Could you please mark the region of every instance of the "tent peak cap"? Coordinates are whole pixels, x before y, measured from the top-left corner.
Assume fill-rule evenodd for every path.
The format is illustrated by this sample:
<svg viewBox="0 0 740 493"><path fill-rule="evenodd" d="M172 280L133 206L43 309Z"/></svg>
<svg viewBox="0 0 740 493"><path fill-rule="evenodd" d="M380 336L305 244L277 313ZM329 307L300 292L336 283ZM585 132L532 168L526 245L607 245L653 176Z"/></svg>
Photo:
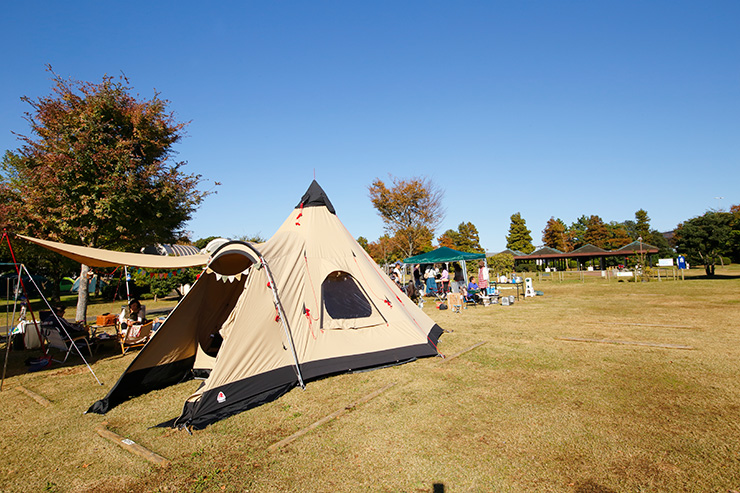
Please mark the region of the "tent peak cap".
<svg viewBox="0 0 740 493"><path fill-rule="evenodd" d="M325 206L329 212L335 215L337 214L330 200L325 192L315 179L311 183L298 204L295 208L300 209L310 207L318 207Z"/></svg>

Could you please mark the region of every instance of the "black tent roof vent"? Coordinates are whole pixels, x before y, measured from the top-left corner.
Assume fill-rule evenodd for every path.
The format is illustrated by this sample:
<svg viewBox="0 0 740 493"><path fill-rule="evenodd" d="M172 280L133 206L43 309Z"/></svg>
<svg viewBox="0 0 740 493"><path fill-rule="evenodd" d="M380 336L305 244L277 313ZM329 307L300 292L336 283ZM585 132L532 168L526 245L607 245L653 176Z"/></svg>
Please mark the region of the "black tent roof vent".
<svg viewBox="0 0 740 493"><path fill-rule="evenodd" d="M301 202L296 207L297 209L303 207L309 207L326 206L329 212L336 215L336 213L334 208L326 194L319 184L314 179L308 189L301 199Z"/></svg>

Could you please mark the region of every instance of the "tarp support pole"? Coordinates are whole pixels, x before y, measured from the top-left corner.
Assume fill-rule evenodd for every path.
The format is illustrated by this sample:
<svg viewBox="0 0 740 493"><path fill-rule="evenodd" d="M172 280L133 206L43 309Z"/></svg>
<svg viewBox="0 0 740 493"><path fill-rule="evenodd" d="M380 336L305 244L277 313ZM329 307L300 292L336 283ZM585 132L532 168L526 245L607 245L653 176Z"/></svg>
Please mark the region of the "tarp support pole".
<svg viewBox="0 0 740 493"><path fill-rule="evenodd" d="M9 352L11 341L11 324L8 317L9 309L10 277L6 278L6 347L5 358L3 368L2 379L0 382L0 391L4 390L3 389L4 381L6 374L7 364L9 356ZM14 302L13 315L12 320L15 320L15 309L16 305ZM17 288L15 292L17 293Z"/></svg>
<svg viewBox="0 0 740 493"><path fill-rule="evenodd" d="M22 268L26 267L22 264L19 266L16 260L14 251L10 241L10 237L7 232L3 232L3 236L7 241L8 246L17 274L20 287L22 288L28 304L28 311L31 315L32 320L36 331L40 341L42 351L45 356L47 356L47 352L40 331L39 326L36 320L35 315L31 307L30 298L22 279ZM17 303L18 290L16 290L15 297Z"/></svg>
<svg viewBox="0 0 740 493"><path fill-rule="evenodd" d="M127 302L131 301L130 300L129 281L129 275L127 270L127 266L124 266L125 283L126 285Z"/></svg>
<svg viewBox="0 0 740 493"><path fill-rule="evenodd" d="M25 270L31 281L39 293L44 302L50 310L52 315L55 317L59 326L67 336L71 345L77 350L77 354L81 357L83 361L99 385L104 385L98 378L82 353L78 345L72 340L71 335L67 331L64 325L59 318L55 311L51 306L39 287L35 282L30 273L24 265L22 265L23 269Z"/></svg>
<svg viewBox="0 0 740 493"><path fill-rule="evenodd" d="M302 389L305 389L305 386L300 369L299 363L293 340L291 331L287 325L286 316L285 314L277 293L277 288L266 260L260 255L260 261L264 267L273 296L273 300L277 309L281 323L288 339L295 364L297 378Z"/></svg>

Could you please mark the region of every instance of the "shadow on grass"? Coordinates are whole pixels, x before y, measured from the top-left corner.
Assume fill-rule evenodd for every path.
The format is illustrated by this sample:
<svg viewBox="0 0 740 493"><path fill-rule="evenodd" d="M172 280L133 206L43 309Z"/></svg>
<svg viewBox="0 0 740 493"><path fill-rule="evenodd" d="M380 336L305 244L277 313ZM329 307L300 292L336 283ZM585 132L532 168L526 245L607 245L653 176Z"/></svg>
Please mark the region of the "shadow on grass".
<svg viewBox="0 0 740 493"><path fill-rule="evenodd" d="M43 354L41 349L21 350L15 350L11 349L8 353L7 368L5 374L5 379L24 374L31 373L32 368L27 362L40 358ZM92 366L100 360L123 357L120 350L120 346L116 343L106 343L102 345L98 344L91 345L92 353L92 358L85 347L81 350L86 360ZM34 372L41 374L63 370L72 373L88 371L83 360L77 353L73 352L64 364L53 361L47 366ZM48 349L49 353L53 359L64 360L64 353L54 349ZM4 365L6 349L4 343L0 348L2 363Z"/></svg>
<svg viewBox="0 0 740 493"><path fill-rule="evenodd" d="M733 280L740 279L740 274L736 275L718 274L713 275L715 276L709 276L705 274L703 275L699 275L687 277L685 279L686 281L701 280Z"/></svg>

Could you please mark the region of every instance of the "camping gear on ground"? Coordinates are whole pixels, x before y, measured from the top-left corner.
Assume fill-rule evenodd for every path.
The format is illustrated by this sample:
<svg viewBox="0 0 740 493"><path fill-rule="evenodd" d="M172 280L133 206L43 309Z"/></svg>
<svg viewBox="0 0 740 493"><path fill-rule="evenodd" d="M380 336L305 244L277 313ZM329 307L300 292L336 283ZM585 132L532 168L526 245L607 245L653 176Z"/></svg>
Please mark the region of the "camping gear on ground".
<svg viewBox="0 0 740 493"><path fill-rule="evenodd" d="M96 325L103 327L104 326L111 326L116 323L117 315L109 313L105 313L96 317Z"/></svg>
<svg viewBox="0 0 740 493"><path fill-rule="evenodd" d="M375 263L341 223L324 191L314 180L300 202L271 239L258 245L234 240L220 246L211 256L193 255L209 262L206 269L105 397L92 405L88 412L104 413L133 396L172 385L198 374L206 377L201 387L187 399L181 415L172 423L176 426L200 429L211 423L276 398L307 381L334 374L404 363L418 358L438 355L436 344L443 330L408 298ZM153 262L150 255L111 252L27 238L90 265L110 266L112 260L134 265ZM158 260L172 262L174 258L157 256ZM174 257L181 262L195 259Z"/></svg>
<svg viewBox="0 0 740 493"><path fill-rule="evenodd" d="M11 336L13 337L13 345L18 349L36 349L41 347L41 343L38 333L32 321L21 320L11 332Z"/></svg>
<svg viewBox="0 0 740 493"><path fill-rule="evenodd" d="M535 296L535 292L533 286L532 278L526 278L525 281L525 298L528 297L533 297Z"/></svg>

